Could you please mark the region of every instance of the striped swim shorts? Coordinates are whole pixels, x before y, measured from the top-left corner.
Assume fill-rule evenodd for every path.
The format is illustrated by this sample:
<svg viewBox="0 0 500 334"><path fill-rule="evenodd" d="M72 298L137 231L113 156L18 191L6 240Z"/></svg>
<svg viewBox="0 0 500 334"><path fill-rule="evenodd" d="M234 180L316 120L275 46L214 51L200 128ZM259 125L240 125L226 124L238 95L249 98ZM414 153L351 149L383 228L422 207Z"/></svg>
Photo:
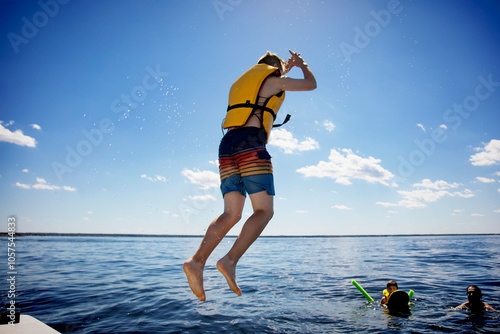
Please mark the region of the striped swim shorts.
<svg viewBox="0 0 500 334"><path fill-rule="evenodd" d="M240 192L244 196L266 190L269 195L275 195L272 164L271 157L267 151L265 146L267 139L266 133L264 129L252 127L246 127L228 131L226 135L222 138L219 148L219 168L221 183L221 191L223 196L227 193L234 191Z"/></svg>

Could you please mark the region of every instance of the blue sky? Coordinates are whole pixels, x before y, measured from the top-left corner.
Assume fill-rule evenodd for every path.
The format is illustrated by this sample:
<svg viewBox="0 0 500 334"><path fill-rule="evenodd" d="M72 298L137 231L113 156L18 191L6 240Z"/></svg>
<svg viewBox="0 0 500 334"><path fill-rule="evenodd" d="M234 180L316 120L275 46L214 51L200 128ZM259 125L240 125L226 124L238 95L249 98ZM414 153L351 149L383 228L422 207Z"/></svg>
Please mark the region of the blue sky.
<svg viewBox="0 0 500 334"><path fill-rule="evenodd" d="M291 122L273 132L268 148L273 158L276 192L274 217L264 235L336 235L442 233L500 233L500 38L500 4L495 1L212 1L41 1L0 1L1 70L0 87L0 211L5 220L0 231L6 230L8 215L17 215L19 232L134 233L161 234L203 234L211 220L222 212L223 204L218 187L217 151L230 85L268 49L288 59L288 49L300 52L316 76L318 88L311 92L289 92L277 119L292 114ZM289 77L301 77L300 69L291 70ZM248 201L243 217L252 212ZM230 234L239 232L241 222Z"/></svg>

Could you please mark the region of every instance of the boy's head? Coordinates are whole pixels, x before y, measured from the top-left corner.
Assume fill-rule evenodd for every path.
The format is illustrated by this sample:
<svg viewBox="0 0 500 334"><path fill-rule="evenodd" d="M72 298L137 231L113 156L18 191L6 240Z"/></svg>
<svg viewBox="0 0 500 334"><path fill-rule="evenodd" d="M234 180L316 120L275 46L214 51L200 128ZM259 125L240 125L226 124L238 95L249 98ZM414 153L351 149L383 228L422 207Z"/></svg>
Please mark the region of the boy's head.
<svg viewBox="0 0 500 334"><path fill-rule="evenodd" d="M278 56L268 51L268 52L259 59L258 64L266 64L271 66L276 67L280 70L280 74L283 75L285 70L285 62Z"/></svg>
<svg viewBox="0 0 500 334"><path fill-rule="evenodd" d="M389 282L388 280L387 286L387 290L389 294L397 290L398 290L398 285L396 281L392 280L390 280Z"/></svg>
<svg viewBox="0 0 500 334"><path fill-rule="evenodd" d="M474 285L471 285L467 287L467 294L469 302L474 303L472 302L477 302L481 301L482 297L482 293L479 287L478 287Z"/></svg>

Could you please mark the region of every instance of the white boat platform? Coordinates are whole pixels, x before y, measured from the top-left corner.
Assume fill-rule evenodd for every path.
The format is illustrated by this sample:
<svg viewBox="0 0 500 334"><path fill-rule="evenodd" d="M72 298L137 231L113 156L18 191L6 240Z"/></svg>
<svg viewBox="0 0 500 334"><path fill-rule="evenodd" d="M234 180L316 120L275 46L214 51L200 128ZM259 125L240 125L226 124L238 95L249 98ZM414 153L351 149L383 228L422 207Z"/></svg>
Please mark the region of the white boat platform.
<svg viewBox="0 0 500 334"><path fill-rule="evenodd" d="M25 314L21 314L19 323L11 324L4 324L0 325L0 332L4 334L58 334L59 332L47 325L33 317Z"/></svg>

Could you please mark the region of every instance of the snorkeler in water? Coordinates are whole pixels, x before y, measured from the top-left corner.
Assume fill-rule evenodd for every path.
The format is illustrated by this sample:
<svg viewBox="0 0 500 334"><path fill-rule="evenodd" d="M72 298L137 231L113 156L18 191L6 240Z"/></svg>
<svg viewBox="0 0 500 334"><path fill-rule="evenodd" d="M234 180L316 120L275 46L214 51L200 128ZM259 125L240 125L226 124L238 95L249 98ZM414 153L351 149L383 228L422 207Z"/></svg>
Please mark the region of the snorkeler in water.
<svg viewBox="0 0 500 334"><path fill-rule="evenodd" d="M496 310L486 303L482 301L482 293L479 287L475 285L469 285L467 288L467 293L468 301L454 308L455 309L461 309L466 308L472 311L492 310Z"/></svg>
<svg viewBox="0 0 500 334"><path fill-rule="evenodd" d="M384 295L380 303L389 310L390 313L405 313L409 312L409 295L404 291L398 289L398 285L396 281L390 280L387 284L383 292Z"/></svg>
<svg viewBox="0 0 500 334"><path fill-rule="evenodd" d="M392 293L398 290L398 285L396 281L392 280L391 280L389 281L388 282L386 288L383 292L383 296L380 303L383 305L387 304Z"/></svg>

